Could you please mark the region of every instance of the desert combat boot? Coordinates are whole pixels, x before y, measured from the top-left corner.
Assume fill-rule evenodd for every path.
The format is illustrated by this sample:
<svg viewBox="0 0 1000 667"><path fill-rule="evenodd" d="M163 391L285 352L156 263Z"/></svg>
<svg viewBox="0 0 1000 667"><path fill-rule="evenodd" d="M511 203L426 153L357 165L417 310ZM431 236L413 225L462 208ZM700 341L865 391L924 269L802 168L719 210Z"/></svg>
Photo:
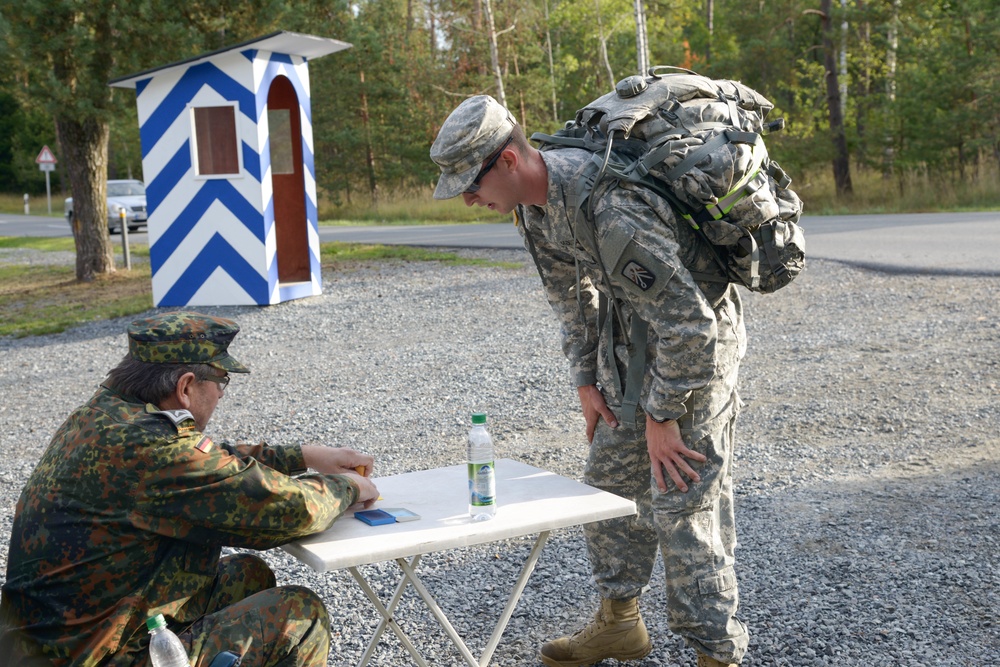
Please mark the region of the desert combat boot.
<svg viewBox="0 0 1000 667"><path fill-rule="evenodd" d="M620 661L640 659L650 653L652 647L648 633L639 613L638 598L621 601L602 599L600 608L589 624L569 637L562 637L546 643L541 647L540 660L549 667L580 667L593 664L607 658L612 658Z"/></svg>
<svg viewBox="0 0 1000 667"><path fill-rule="evenodd" d="M730 663L722 662L710 656L698 652L697 663L697 667L738 667L738 663Z"/></svg>

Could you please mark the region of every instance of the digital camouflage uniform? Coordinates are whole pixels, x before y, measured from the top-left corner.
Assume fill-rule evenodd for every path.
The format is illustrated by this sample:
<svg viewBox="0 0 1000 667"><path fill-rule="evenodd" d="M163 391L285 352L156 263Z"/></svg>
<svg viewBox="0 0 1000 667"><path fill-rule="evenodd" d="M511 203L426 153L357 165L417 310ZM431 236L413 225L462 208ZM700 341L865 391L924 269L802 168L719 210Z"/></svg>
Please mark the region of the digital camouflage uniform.
<svg viewBox="0 0 1000 667"><path fill-rule="evenodd" d="M620 416L616 430L598 421L585 472L586 483L637 501L638 515L588 524L585 531L595 581L603 598L622 600L638 596L649 581L659 545L665 562L669 625L695 649L727 662L740 662L749 640L745 626L736 616L738 600L734 563L735 535L732 488L733 426L740 404L736 388L738 368L746 346L740 299L735 287L720 283L696 283L688 270L714 274L712 261L687 223L678 223L667 202L648 190L626 184L611 186L602 183L595 194L594 225L580 220L589 213L585 205L573 220L573 191L581 170L591 168L592 153L570 148L541 152L548 171L548 204L518 207L519 231L531 237L538 268L549 301L560 320L563 342L575 386L598 384L610 409ZM633 430L622 423L621 402L606 348L613 343L620 377L624 383L629 355L617 321L612 342L598 324L597 289L605 289L598 261L603 261L628 327L635 316L649 323L644 383ZM665 473L668 491L660 494L653 479L645 439L645 412L658 421L677 419L686 446L709 457L705 464L689 461L702 478L681 493ZM579 283L574 259L580 263ZM576 295L580 290L583 314Z"/></svg>
<svg viewBox="0 0 1000 667"><path fill-rule="evenodd" d="M243 554L220 558L222 546L266 550L329 527L358 497L358 489L346 476L303 474L306 468L301 448L219 444L200 432L187 410L162 411L101 386L89 402L74 411L56 433L26 485L17 504L0 610L5 647L15 651L39 652L55 667L148 665L146 619L161 612L185 644L195 667L204 667L223 649L243 656L243 667L326 665L329 646L329 623L322 601L306 588L275 586L274 575L259 557ZM234 372L247 372L225 349L239 327L227 320L208 318L193 321L159 316L130 328L131 356L143 361L177 358L202 362ZM182 331L182 340L163 342Z"/></svg>

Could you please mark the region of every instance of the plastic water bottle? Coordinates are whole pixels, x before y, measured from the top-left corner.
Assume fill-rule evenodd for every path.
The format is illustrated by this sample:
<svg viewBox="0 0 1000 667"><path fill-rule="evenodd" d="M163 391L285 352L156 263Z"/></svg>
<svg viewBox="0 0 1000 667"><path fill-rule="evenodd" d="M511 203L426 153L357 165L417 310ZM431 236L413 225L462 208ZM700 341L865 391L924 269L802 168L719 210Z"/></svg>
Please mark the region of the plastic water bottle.
<svg viewBox="0 0 1000 667"><path fill-rule="evenodd" d="M147 627L151 636L149 646L150 659L153 667L190 667L190 663L185 649L179 638L167 628L165 620L161 613L147 620Z"/></svg>
<svg viewBox="0 0 1000 667"><path fill-rule="evenodd" d="M493 441L485 427L486 413L472 413L472 428L469 433L468 452L469 510L472 521L484 521L492 519L496 512L496 490Z"/></svg>

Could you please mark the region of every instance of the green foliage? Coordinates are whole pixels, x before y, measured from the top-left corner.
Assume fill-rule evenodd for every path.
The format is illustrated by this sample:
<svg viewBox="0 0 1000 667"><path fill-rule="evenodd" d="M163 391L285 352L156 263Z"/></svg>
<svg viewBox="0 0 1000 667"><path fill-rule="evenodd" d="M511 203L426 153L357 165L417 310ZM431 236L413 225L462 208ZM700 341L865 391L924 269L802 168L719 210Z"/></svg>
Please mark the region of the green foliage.
<svg viewBox="0 0 1000 667"><path fill-rule="evenodd" d="M34 160L44 145L56 148L53 122L49 115L36 109L27 108L11 94L0 89L0 191L36 193L45 191L45 173L40 171ZM53 172L50 176L52 187L58 184L59 173Z"/></svg>
<svg viewBox="0 0 1000 667"><path fill-rule="evenodd" d="M498 92L492 69L483 0L194 0L182 3L153 0L119 3L103 0L19 0L0 7L0 189L22 187L20 178L37 183L40 175L31 162L23 174L13 167L41 141L54 141L54 114L101 119L109 124L109 174L141 176L135 104L131 92L108 89L107 80L282 29L333 37L353 44L353 48L311 63L314 148L320 199L334 216L385 218L399 199L421 201L438 176L427 152L445 116L467 95ZM845 126L854 168L887 173L906 190L913 174L932 172L952 182L981 177L1000 161L1000 11L995 0L849 0L844 7L836 1L830 21L836 50L846 47ZM741 80L770 98L787 124L786 132L768 137L771 154L792 173L827 167L833 158L823 50L823 20L815 0L714 1L713 30L709 30L704 0L645 0L651 64L684 66L710 76ZM637 67L633 0L492 0L497 47L508 107L529 131L551 132ZM892 27L898 31L895 72L889 66Z"/></svg>

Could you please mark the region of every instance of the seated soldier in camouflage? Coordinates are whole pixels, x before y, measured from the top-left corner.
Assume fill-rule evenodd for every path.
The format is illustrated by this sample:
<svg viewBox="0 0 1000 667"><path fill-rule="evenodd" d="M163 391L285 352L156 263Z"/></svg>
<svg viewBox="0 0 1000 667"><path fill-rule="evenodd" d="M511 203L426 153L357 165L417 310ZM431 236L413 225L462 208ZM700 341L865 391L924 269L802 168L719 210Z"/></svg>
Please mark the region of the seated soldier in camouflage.
<svg viewBox="0 0 1000 667"><path fill-rule="evenodd" d="M188 650L193 665L203 666L225 649L242 656L242 667L326 666L329 649L329 619L319 596L299 586L276 587L275 576L259 556L243 553L220 558L222 546L266 550L327 528L353 504L370 505L379 495L374 483L353 471L357 465L372 470L373 457L351 450L319 446L232 445L214 441L203 433L233 373L250 372L227 351L239 328L233 321L190 312L172 312L134 321L128 329L129 351L92 398L74 412L58 430L25 487L17 505L0 608L0 662L80 667L149 665L145 619L161 612Z"/></svg>

